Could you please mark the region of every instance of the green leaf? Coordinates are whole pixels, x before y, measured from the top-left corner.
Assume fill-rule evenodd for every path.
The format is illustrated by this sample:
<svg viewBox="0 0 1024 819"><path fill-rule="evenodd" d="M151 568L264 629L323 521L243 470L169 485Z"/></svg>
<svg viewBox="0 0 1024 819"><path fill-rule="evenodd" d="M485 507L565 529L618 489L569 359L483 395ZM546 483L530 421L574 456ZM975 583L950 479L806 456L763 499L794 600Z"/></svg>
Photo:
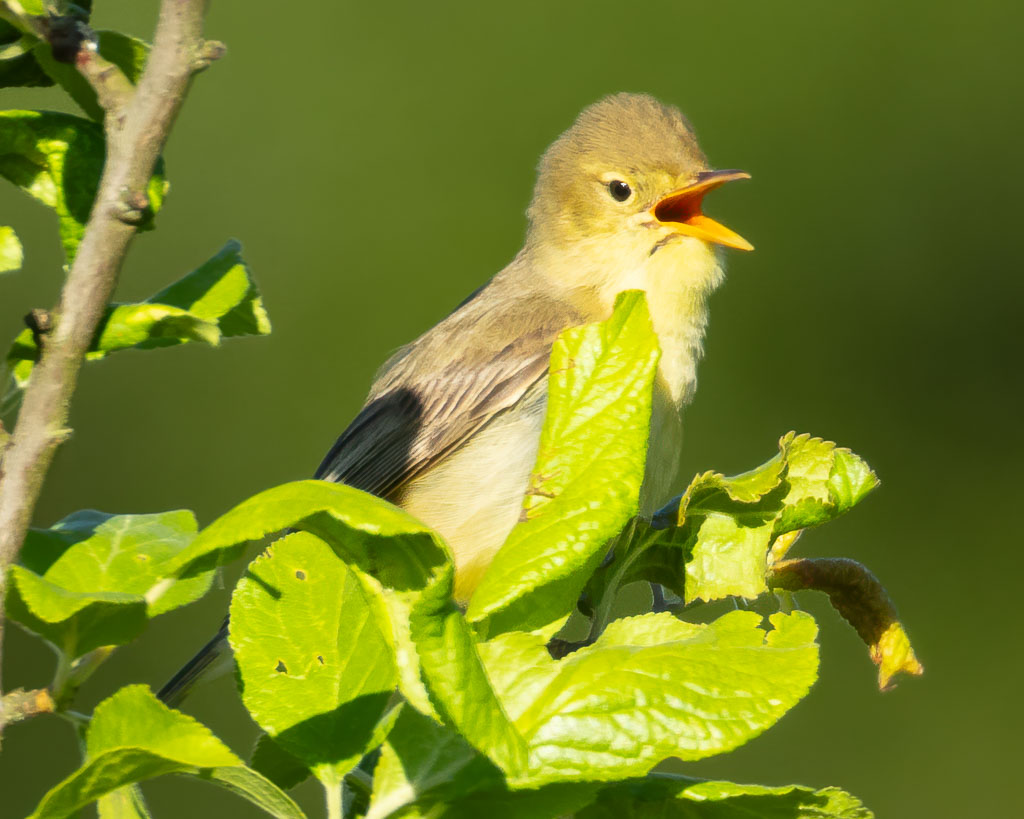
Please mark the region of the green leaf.
<svg viewBox="0 0 1024 819"><path fill-rule="evenodd" d="M685 623L664 612L614 621L594 644L557 661L550 659L542 637L512 632L479 646L485 665L508 715L529 746L529 764L525 774L514 778L515 785L534 787L551 782L578 780L605 781L643 774L669 756L691 761L734 749L766 730L806 694L817 675L818 656L815 621L805 613L771 615L772 631L760 628L761 616L750 611L734 611L707 625Z"/></svg>
<svg viewBox="0 0 1024 819"><path fill-rule="evenodd" d="M0 112L0 174L34 198L55 211L58 217L61 240L68 263L72 261L83 235L96 193L105 158L105 141L102 127L93 121L61 113L12 110ZM167 186L163 176L162 162L157 168L147 188L150 211L155 214L160 209ZM148 221L140 225L140 230L151 227Z"/></svg>
<svg viewBox="0 0 1024 819"><path fill-rule="evenodd" d="M143 303L139 304L122 304L109 306L99 328L98 333L87 356L91 360L100 359L110 352L133 348L142 348L197 341L215 346L219 344L221 335L216 324L200 318L184 309L164 304ZM28 339L21 339L23 344L32 339L30 334Z"/></svg>
<svg viewBox="0 0 1024 819"><path fill-rule="evenodd" d="M459 729L472 745L483 749L505 769L518 769L526 759L522 741L506 718L487 679L468 626L452 598L454 570L449 553L436 534L402 510L378 498L348 486L319 481L300 481L271 489L250 498L212 523L168 568L169 574L180 574L237 552L239 545L288 528L305 530L327 542L350 568L361 574L366 589L379 593L389 628L388 637L397 658L399 687L410 701L420 702Z"/></svg>
<svg viewBox="0 0 1024 819"><path fill-rule="evenodd" d="M854 797L836 788L816 790L800 786L773 787L697 780L684 777L656 774L641 780L631 780L604 788L592 805L576 814L577 819L648 819L655 816L664 819L797 819L873 819L873 814Z"/></svg>
<svg viewBox="0 0 1024 819"><path fill-rule="evenodd" d="M143 596L112 592L83 593L69 591L20 566L9 567L9 585L6 606L6 615L27 629L45 639L70 658L79 657L96 648L130 642L144 630L146 623L146 603Z"/></svg>
<svg viewBox="0 0 1024 819"><path fill-rule="evenodd" d="M429 816L433 819L475 819L481 815L494 819L517 819L525 815L535 819L552 819L571 815L581 819L644 819L651 817L677 817L691 819L874 819L858 800L835 787L818 790L799 786L769 787L699 779L656 773L606 784L583 781L560 782L521 790L510 790L501 773L454 732L407 708L391 733L374 773L374 789L367 819L384 819L391 816Z"/></svg>
<svg viewBox="0 0 1024 819"><path fill-rule="evenodd" d="M727 596L755 597L765 591L766 553L780 537L807 527L820 525L848 511L878 485L878 480L865 462L853 453L821 439L789 433L779 440L779 454L754 470L730 478L712 471L695 476L685 492L658 511L650 525L638 520L634 537L616 551L614 562L598 571L587 589L594 600L630 582L641 580L662 584L689 603L699 599L712 600Z"/></svg>
<svg viewBox="0 0 1024 819"><path fill-rule="evenodd" d="M310 769L295 757L286 751L276 742L266 734L260 734L250 760L249 766L283 790L289 790L307 779L310 775Z"/></svg>
<svg viewBox="0 0 1024 819"><path fill-rule="evenodd" d="M387 620L380 610L380 601L320 538L299 531L276 542L249 566L232 596L230 641L240 673L243 701L256 722L287 752L300 760L324 783L336 785L373 746L375 727L385 712L397 679L390 643L381 627Z"/></svg>
<svg viewBox="0 0 1024 819"><path fill-rule="evenodd" d="M766 556L772 533L770 525L751 527L742 526L733 516L711 512L702 521L697 532L690 560L686 563L685 602L690 603L697 599L714 600L731 595L754 599L766 590Z"/></svg>
<svg viewBox="0 0 1024 819"><path fill-rule="evenodd" d="M12 567L8 613L12 618L74 658L100 646L123 644L141 634L147 619L195 601L207 591L212 581L212 569L163 584L167 563L191 543L197 530L194 516L187 510L146 515L112 515L90 510L76 512L47 530L32 529L27 535L21 557L25 567ZM152 593L159 582L161 594Z"/></svg>
<svg viewBox="0 0 1024 819"><path fill-rule="evenodd" d="M878 479L864 461L847 449L839 448L834 444L805 434L797 436L791 432L780 441L780 449L784 449L788 466L786 479L791 489L784 499L784 506L775 523L775 535L824 523L849 510L878 485Z"/></svg>
<svg viewBox="0 0 1024 819"><path fill-rule="evenodd" d="M491 819L516 819L523 816L542 819L568 815L589 802L598 786L593 784L553 785L537 790L511 791L501 771L491 762L472 748L458 733L407 707L402 711L383 748L381 757L374 771L374 787L367 819L380 819L400 813L404 816L411 805L419 809L415 815L428 815L437 819L472 819L485 815Z"/></svg>
<svg viewBox="0 0 1024 819"><path fill-rule="evenodd" d="M772 521L774 535L827 522L850 509L879 484L877 478L864 461L850 451L818 438L789 432L779 440L779 454L755 470L730 478L711 472L696 477L683 495L666 505L655 517L655 527L683 526L691 518L715 512L730 514L749 524Z"/></svg>
<svg viewBox="0 0 1024 819"><path fill-rule="evenodd" d="M14 2L7 2L0 0L0 16L26 31L31 30L36 18L47 16L52 7L48 7L47 0L14 0Z"/></svg>
<svg viewBox="0 0 1024 819"><path fill-rule="evenodd" d="M197 524L192 511L182 510L150 514L109 514L93 510L83 510L66 517L49 530L31 529L27 537L22 554L22 561L42 570L45 578L71 591L86 592L122 592L144 596L165 577L167 564L192 543L197 531ZM147 611L148 617L154 617L197 600L206 593L212 581L212 572L208 571L178 580L160 595L150 600Z"/></svg>
<svg viewBox="0 0 1024 819"><path fill-rule="evenodd" d="M217 346L222 337L268 334L271 327L257 287L241 255L241 245L232 239L217 254L194 271L142 303L109 305L86 356L91 360L101 359L111 352L130 348L149 349L197 341ZM32 332L27 329L17 336L6 359L12 382L12 390L22 390L27 387L39 350Z"/></svg>
<svg viewBox="0 0 1024 819"><path fill-rule="evenodd" d="M643 293L634 290L620 295L612 316L606 322L566 330L555 342L551 357L547 410L538 456L524 504L525 520L516 526L486 572L471 601L466 617L483 633L493 634L512 629L528 630L545 626L570 613L589 576L604 556L608 543L637 511L648 440L653 386L659 353Z"/></svg>
<svg viewBox="0 0 1024 819"><path fill-rule="evenodd" d="M668 756L695 759L734 748L766 729L807 692L817 672L816 627L807 614L773 615L771 632L759 629L760 617L752 612L734 612L709 625L685 624L665 614L615 621L594 645L554 662L547 653L543 636L512 631L478 647L452 599L451 561L433 534L405 513L379 499L343 485L306 481L279 487L251 498L204 529L173 566L180 571L243 543L289 527L304 529L327 541L360 577L367 592L379 591L390 623L392 646L404 611L411 645L415 649L424 686L443 722L457 728L469 745L484 752L503 773L510 787L530 787L582 778L605 781L643 773ZM286 593L285 576L265 580L272 593ZM390 606L395 598L404 601L406 608Z"/></svg>
<svg viewBox="0 0 1024 819"><path fill-rule="evenodd" d="M0 19L0 88L17 87L39 87L53 85L53 81L38 64L32 53L33 46L38 42L34 36L25 33L6 19ZM4 4L0 4L1 11Z"/></svg>
<svg viewBox="0 0 1024 819"><path fill-rule="evenodd" d="M478 752L457 732L406 706L400 715L383 748L381 758L374 771L374 784L368 819L386 816L408 805L418 803L422 806L430 806L481 789L500 787L504 780L500 770Z"/></svg>
<svg viewBox="0 0 1024 819"><path fill-rule="evenodd" d="M252 335L265 335L271 332L271 325L256 284L241 254L241 244L235 240L229 240L220 251L193 272L148 299L147 303L168 305L187 311L199 319L216 325L224 338Z"/></svg>
<svg viewBox="0 0 1024 819"><path fill-rule="evenodd" d="M779 509L786 490L785 482L787 463L783 453L752 470L733 477L727 477L719 473L707 472L695 477L678 501L678 507L673 507L674 525L680 525L685 522L686 516L712 512L731 512L748 518L752 516L762 519L771 518ZM658 515L666 514L664 509Z"/></svg>
<svg viewBox="0 0 1024 819"><path fill-rule="evenodd" d="M110 792L99 798L97 806L99 819L152 819L140 787L135 783Z"/></svg>
<svg viewBox="0 0 1024 819"><path fill-rule="evenodd" d="M15 271L21 268L23 261L23 250L20 242L12 227L0 226L0 273Z"/></svg>
<svg viewBox="0 0 1024 819"><path fill-rule="evenodd" d="M203 529L189 547L165 568L169 575L186 573L193 565L205 563L210 557L238 556L236 547L286 529L302 529L328 542L345 561L378 578L382 585L401 591L416 591L435 576L444 577L450 557L435 533L403 510L377 497L345 485L304 479L274 487L247 499Z"/></svg>
<svg viewBox="0 0 1024 819"><path fill-rule="evenodd" d="M123 688L97 706L87 732L85 757L81 767L47 793L33 814L31 819L58 819L69 816L102 796L126 785L169 773L184 774L214 782L239 794L273 816L299 819L304 816L296 804L273 784L250 769L204 726L193 719L161 704L145 686L134 685Z"/></svg>
<svg viewBox="0 0 1024 819"><path fill-rule="evenodd" d="M41 42L34 47L32 53L39 65L52 80L60 84L89 117L98 122L103 122L104 112L98 101L95 90L72 63L64 63L54 60L49 43ZM148 59L149 44L139 39L114 31L98 31L98 53L103 58L119 68L131 85L136 85Z"/></svg>

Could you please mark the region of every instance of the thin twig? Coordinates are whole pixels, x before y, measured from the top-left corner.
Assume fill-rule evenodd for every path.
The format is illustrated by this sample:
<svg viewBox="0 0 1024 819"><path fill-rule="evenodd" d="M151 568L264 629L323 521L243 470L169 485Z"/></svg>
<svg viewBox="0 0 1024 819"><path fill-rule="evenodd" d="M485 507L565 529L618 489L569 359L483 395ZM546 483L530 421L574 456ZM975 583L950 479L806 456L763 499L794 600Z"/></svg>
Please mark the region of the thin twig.
<svg viewBox="0 0 1024 819"><path fill-rule="evenodd" d="M137 230L137 221L126 217L126 210L145 199L145 190L204 49L202 23L208 0L162 0L150 58L134 93L126 94L124 88L100 94L100 104L112 106L106 111L107 157L97 194L85 232L54 313L54 325L28 387L18 421L0 465L0 613L6 589L6 567L17 558L57 444L66 437L69 404L83 359L114 289L126 251ZM4 624L0 617L0 644Z"/></svg>
<svg viewBox="0 0 1024 819"><path fill-rule="evenodd" d="M109 138L111 132L119 129L122 113L134 96L134 87L119 67L103 58L99 53L95 39L88 39L83 42L75 57L75 65L80 74L85 78L96 92L98 102L105 112L104 123Z"/></svg>

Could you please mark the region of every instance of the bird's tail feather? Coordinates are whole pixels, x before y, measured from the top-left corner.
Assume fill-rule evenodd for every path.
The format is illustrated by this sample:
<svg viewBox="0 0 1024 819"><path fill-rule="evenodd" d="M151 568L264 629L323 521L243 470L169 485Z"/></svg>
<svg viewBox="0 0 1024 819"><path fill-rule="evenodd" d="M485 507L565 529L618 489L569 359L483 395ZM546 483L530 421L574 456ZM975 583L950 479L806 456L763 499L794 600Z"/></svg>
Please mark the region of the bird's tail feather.
<svg viewBox="0 0 1024 819"><path fill-rule="evenodd" d="M176 707L189 694L196 683L202 678L214 679L231 668L232 656L227 642L228 630L228 622L226 618L223 624L215 636L204 645L160 690L157 695L160 700L171 707Z"/></svg>

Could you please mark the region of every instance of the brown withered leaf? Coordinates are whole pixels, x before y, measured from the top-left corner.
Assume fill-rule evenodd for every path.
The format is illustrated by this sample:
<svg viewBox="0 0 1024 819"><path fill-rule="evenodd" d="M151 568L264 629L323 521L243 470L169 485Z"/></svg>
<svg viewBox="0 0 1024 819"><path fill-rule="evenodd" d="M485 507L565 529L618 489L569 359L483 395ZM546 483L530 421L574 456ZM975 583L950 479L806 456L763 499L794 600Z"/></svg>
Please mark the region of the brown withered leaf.
<svg viewBox="0 0 1024 819"><path fill-rule="evenodd" d="M891 689L894 676L899 673L921 675L924 669L916 657L905 630L899 621L896 609L884 587L865 566L848 558L782 559L771 568L768 580L769 586L790 591L813 590L827 594L832 605L854 628L869 648L871 659L878 667L879 690Z"/></svg>

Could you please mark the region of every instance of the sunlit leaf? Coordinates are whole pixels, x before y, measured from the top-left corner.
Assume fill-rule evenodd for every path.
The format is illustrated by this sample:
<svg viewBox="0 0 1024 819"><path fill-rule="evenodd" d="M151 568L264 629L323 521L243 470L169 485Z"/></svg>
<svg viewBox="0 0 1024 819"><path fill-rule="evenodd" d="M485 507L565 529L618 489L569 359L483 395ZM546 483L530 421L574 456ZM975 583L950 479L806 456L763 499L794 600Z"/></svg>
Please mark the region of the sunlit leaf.
<svg viewBox="0 0 1024 819"><path fill-rule="evenodd" d="M767 551L772 533L770 525L744 526L733 516L720 513L709 513L702 521L697 529L689 560L686 564L685 601L689 603L697 599L714 600L731 595L754 599L766 590L765 576Z"/></svg>
<svg viewBox="0 0 1024 819"><path fill-rule="evenodd" d="M97 805L99 819L152 819L141 790L137 783L132 783L112 791L99 798Z"/></svg>
<svg viewBox="0 0 1024 819"><path fill-rule="evenodd" d="M23 250L20 242L12 227L0 226L0 273L15 271L21 268L23 261Z"/></svg>
<svg viewBox="0 0 1024 819"><path fill-rule="evenodd" d="M95 122L62 113L12 110L0 112L0 175L57 213L61 239L67 260L71 262L81 241L97 190L105 159L105 141L102 127ZM147 186L149 212L156 214L161 207L166 189L161 163ZM141 230L151 226L148 220L139 225Z"/></svg>
<svg viewBox="0 0 1024 819"><path fill-rule="evenodd" d="M407 709L394 728L374 773L374 791L367 819L382 819L393 816L428 816L432 819L474 819L483 815L491 819L553 819L570 816L580 819L650 819L654 817L690 819L873 819L873 814L854 797L836 788L813 789L800 786L766 787L654 773L610 783L579 781L560 782L512 791L498 771L451 730Z"/></svg>
<svg viewBox="0 0 1024 819"><path fill-rule="evenodd" d="M270 782L249 768L204 726L190 717L170 709L158 701L146 687L137 685L124 688L97 706L88 729L84 761L81 767L48 792L32 815L32 819L59 819L70 816L102 796L126 785L170 773L194 776L232 790L252 802L270 815L287 819L299 819L305 815L290 798Z"/></svg>
<svg viewBox="0 0 1024 819"><path fill-rule="evenodd" d="M115 515L84 509L66 517L51 528L30 530L22 551L22 562L41 572L46 579L72 591L108 591L144 595L165 576L165 566L192 542L197 532L197 525L193 512L182 510L153 514ZM149 604L148 615L153 617L199 599L208 589L213 578L210 571L177 580Z"/></svg>
<svg viewBox="0 0 1024 819"><path fill-rule="evenodd" d="M254 335L267 335L272 329L256 283L241 255L241 244L235 240L229 240L220 251L199 267L181 279L148 299L146 303L167 305L187 311L199 319L216 325L224 338Z"/></svg>
<svg viewBox="0 0 1024 819"><path fill-rule="evenodd" d="M212 569L165 584L161 594L147 601L147 595L165 575L165 566L194 539L197 527L192 512L183 511L146 515L114 515L88 510L75 513L46 530L33 529L28 533L21 557L24 566L11 567L11 588L7 603L8 615L29 630L42 636L72 658L104 645L121 645L135 638L145 627L147 619L199 599L208 589L212 580Z"/></svg>
<svg viewBox="0 0 1024 819"><path fill-rule="evenodd" d="M20 566L14 565L8 569L9 585L6 602L7 617L45 639L69 657L77 657L102 646L128 643L144 630L147 621L145 598L140 595L112 592L73 592L47 580Z"/></svg>
<svg viewBox="0 0 1024 819"><path fill-rule="evenodd" d="M718 781L705 781L670 775L653 775L643 780L632 780L602 789L593 804L576 814L576 819L652 819L766 819L873 819L873 814L854 797L836 788L815 789L799 786L770 787Z"/></svg>
<svg viewBox="0 0 1024 819"><path fill-rule="evenodd" d="M811 436L788 433L779 440L779 454L754 470L730 478L712 471L695 476L685 492L656 513L651 524L638 520L633 538L616 551L615 559L596 574L587 591L595 598L630 582L641 580L661 584L690 602L731 596L754 597L766 590L767 551L781 538L787 538L787 545L800 530L825 523L846 512L876 487L879 481L864 461L848 450Z"/></svg>
<svg viewBox="0 0 1024 819"><path fill-rule="evenodd" d="M169 573L186 574L191 567L235 555L240 545L289 528L305 530L327 542L350 568L360 572L368 590L378 590L388 621L389 638L396 653L399 687L412 700L426 699L445 721L455 725L472 745L483 749L505 769L519 769L526 761L522 741L504 714L478 657L472 632L452 598L454 570L449 553L436 534L397 507L351 487L320 481L300 481L271 489L250 498L212 523L168 568Z"/></svg>
<svg viewBox="0 0 1024 819"><path fill-rule="evenodd" d="M697 759L731 750L765 731L806 694L817 675L816 625L810 616L801 612L771 615L771 631L762 629L760 614L736 610L707 625L681 622L665 612L615 620L594 644L557 661L551 659L541 639L520 633L507 634L479 646L486 666L508 715L529 746L529 770L515 781L528 786L579 779L605 781L643 774L666 758Z"/></svg>
<svg viewBox="0 0 1024 819"><path fill-rule="evenodd" d="M504 630L540 628L570 613L590 575L604 556L608 543L636 513L649 433L653 384L659 352L642 291L631 291L620 295L612 316L607 321L567 330L555 341L550 366L548 406L537 459L524 505L526 520L516 526L486 572L471 601L467 616L484 633L498 633Z"/></svg>
<svg viewBox="0 0 1024 819"><path fill-rule="evenodd" d="M877 478L864 461L850 451L818 438L790 433L779 442L787 463L786 481L790 488L784 500L784 505L775 523L775 535L822 524L847 511L878 485Z"/></svg>
<svg viewBox="0 0 1024 819"><path fill-rule="evenodd" d="M917 658L901 622L894 622L884 631L879 639L872 647L871 656L879 670L878 682L880 690L886 690L891 687L892 679L900 673L918 676L924 673L924 668Z"/></svg>
<svg viewBox="0 0 1024 819"><path fill-rule="evenodd" d="M533 819L550 819L568 815L589 802L599 786L593 783L558 783L538 789L511 790L499 768L471 747L458 733L409 708L405 708L389 736L374 772L374 787L367 819L379 819L394 815L410 815L404 812L414 804L420 816L428 815L437 819L472 819L483 816L493 819L516 819L527 816Z"/></svg>
<svg viewBox="0 0 1024 819"><path fill-rule="evenodd" d="M386 711L397 678L392 649L385 633L386 619L379 600L321 539L299 531L276 542L250 565L232 597L230 639L241 678L242 699L255 721L287 752L300 760L325 784L337 784L372 747L376 725Z"/></svg>
<svg viewBox="0 0 1024 819"><path fill-rule="evenodd" d="M241 245L232 239L212 258L180 280L142 303L109 305L100 323L87 355L90 360L100 359L112 352L127 349L146 349L177 345L195 340L217 346L224 337L268 334L271 328L258 288L241 256ZM32 330L26 329L17 336L7 356L11 393L26 389L40 352Z"/></svg>

